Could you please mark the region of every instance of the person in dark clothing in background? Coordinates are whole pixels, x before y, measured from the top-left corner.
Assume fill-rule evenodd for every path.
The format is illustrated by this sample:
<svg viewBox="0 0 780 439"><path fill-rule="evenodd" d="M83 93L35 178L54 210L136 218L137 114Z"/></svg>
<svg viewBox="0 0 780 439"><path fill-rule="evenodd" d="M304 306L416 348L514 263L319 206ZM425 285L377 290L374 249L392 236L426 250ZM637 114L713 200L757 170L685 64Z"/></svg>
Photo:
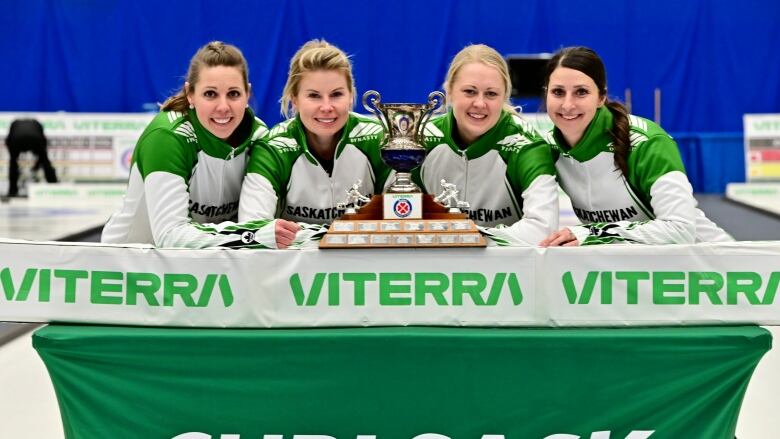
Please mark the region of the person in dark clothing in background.
<svg viewBox="0 0 780 439"><path fill-rule="evenodd" d="M21 152L30 151L36 156L36 163L33 169L43 168L46 181L50 183L57 183L56 171L49 160L47 153L47 140L45 136L43 127L40 122L34 119L16 119L10 126L6 141L9 152L9 184L8 197L18 196L18 179L20 175L18 161Z"/></svg>

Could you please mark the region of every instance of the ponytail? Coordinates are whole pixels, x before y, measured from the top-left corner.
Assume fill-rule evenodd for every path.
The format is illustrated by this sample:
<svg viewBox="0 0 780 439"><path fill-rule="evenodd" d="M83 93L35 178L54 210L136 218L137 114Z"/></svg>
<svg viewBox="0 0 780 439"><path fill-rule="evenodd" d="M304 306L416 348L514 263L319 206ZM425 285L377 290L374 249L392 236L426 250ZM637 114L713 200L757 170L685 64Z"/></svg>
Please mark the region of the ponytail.
<svg viewBox="0 0 780 439"><path fill-rule="evenodd" d="M614 155L614 162L617 170L618 168L627 179L628 176L628 158L631 146L630 137L630 130L627 110L621 103L607 99L606 105L608 110L613 114L613 127L609 133L612 140Z"/></svg>

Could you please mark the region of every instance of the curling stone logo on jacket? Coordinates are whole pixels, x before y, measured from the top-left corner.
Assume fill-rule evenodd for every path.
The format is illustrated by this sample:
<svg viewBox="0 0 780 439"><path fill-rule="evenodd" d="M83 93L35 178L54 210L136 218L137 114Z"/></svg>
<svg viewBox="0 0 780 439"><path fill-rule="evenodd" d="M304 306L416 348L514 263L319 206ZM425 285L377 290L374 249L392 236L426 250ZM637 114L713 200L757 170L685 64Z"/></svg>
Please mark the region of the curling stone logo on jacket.
<svg viewBox="0 0 780 439"><path fill-rule="evenodd" d="M396 201L393 206L393 210L396 215L401 218L405 218L411 214L413 206L410 200L406 198L401 198Z"/></svg>

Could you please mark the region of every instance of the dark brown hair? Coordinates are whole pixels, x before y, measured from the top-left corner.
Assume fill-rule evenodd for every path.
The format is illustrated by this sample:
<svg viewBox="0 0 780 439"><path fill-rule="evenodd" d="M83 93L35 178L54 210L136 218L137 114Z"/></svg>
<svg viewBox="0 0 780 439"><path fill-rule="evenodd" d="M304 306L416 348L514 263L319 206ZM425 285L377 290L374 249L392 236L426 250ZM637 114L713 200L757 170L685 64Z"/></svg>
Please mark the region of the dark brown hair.
<svg viewBox="0 0 780 439"><path fill-rule="evenodd" d="M204 67L215 67L219 66L234 67L240 71L246 92L250 93L248 78L248 70L247 63L241 51L235 46L218 41L212 41L200 48L192 58L190 64L185 81L186 81L181 90L174 95L168 98L161 106L161 111L172 111L186 112L189 107L189 103L187 99L187 94L194 92L195 86L199 80L200 73Z"/></svg>
<svg viewBox="0 0 780 439"><path fill-rule="evenodd" d="M621 103L611 100L607 97L607 83L605 66L600 57L590 48L580 46L564 48L555 53L547 64L545 78L545 90L549 84L551 74L559 67L569 68L582 72L593 80L599 91L599 95L605 98L605 104L614 117L613 127L609 132L613 144L615 165L624 175L628 175L628 157L630 149L630 137L628 115L628 111ZM546 101L546 92L544 98Z"/></svg>

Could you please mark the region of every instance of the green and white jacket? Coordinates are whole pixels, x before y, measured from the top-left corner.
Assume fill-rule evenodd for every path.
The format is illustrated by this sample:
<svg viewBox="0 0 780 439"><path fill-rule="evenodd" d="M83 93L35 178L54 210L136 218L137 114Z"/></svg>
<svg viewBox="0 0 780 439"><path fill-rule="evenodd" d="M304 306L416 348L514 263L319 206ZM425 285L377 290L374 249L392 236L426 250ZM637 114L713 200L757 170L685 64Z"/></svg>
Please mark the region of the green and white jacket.
<svg viewBox="0 0 780 439"><path fill-rule="evenodd" d="M280 218L309 225L330 223L345 212L336 205L345 201L349 189L360 179L359 192L366 196L382 193L391 172L381 159L379 148L383 133L381 125L374 119L350 113L335 151L332 172L328 173L309 150L304 127L298 117L289 119L275 126L266 138L259 142L256 149L252 153L243 185L239 210L239 221Z"/></svg>
<svg viewBox="0 0 780 439"><path fill-rule="evenodd" d="M611 138L608 133L613 127L613 114L603 105L597 112L582 138L573 148L568 146L557 127L544 136L552 146L560 185L571 199L575 214L585 225L569 227L582 245L619 242L653 244L672 244L733 241L733 238L707 218L697 206L676 143L661 127L646 119L629 115L631 147L628 159L628 177L624 176L615 164Z"/></svg>
<svg viewBox="0 0 780 439"><path fill-rule="evenodd" d="M240 190L246 167L248 152L253 144L268 132L266 125L248 108L238 129L247 131L247 138L235 148L213 135L201 125L194 110L184 113L169 111L160 112L147 127L137 142L133 155L127 191L123 205L109 220L104 228L101 241L105 243L147 243L162 247L202 248L215 246L236 247L264 247L257 241L264 240L261 234L270 232L273 240L273 228L266 227L270 221L265 220L239 224L233 223L237 217Z"/></svg>
<svg viewBox="0 0 780 439"><path fill-rule="evenodd" d="M558 186L555 179L555 169L549 147L529 123L519 116L503 111L496 125L465 149L461 149L454 141L452 133L456 128L452 110L435 118L425 126L424 133L428 153L422 166L414 175L426 192L435 194L441 190L440 183L442 179L455 184L458 190L460 199L469 203L468 214L487 236L500 245L536 245L557 229L559 213L558 196Z"/></svg>

